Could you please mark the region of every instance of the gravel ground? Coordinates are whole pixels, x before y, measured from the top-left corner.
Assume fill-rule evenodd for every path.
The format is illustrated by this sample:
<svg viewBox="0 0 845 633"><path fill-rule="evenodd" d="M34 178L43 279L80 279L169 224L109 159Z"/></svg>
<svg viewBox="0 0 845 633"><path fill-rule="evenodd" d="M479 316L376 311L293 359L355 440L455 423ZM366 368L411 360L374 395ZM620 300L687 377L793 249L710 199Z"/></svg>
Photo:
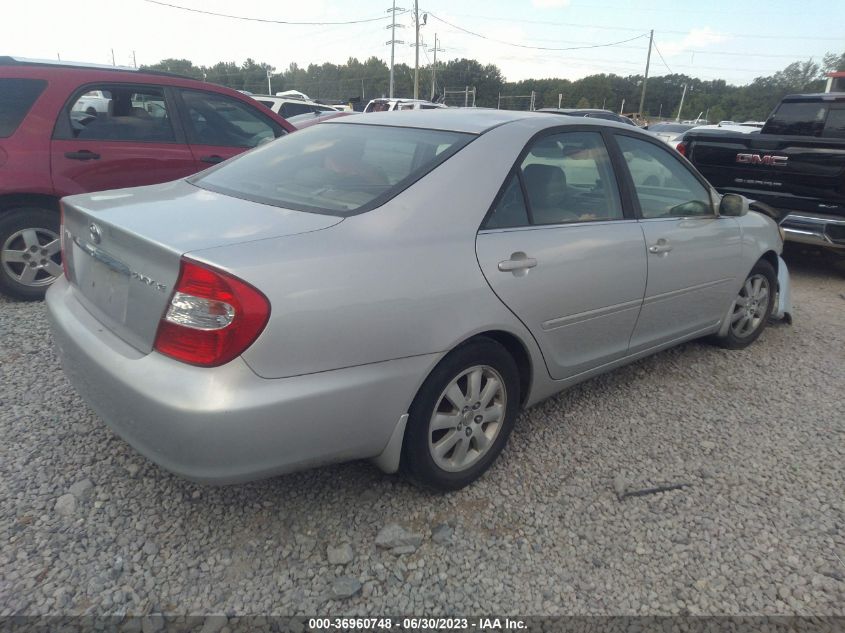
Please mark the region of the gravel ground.
<svg viewBox="0 0 845 633"><path fill-rule="evenodd" d="M235 487L207 488L174 477L142 458L104 426L70 388L53 355L43 304L0 303L0 614L176 614L507 614L845 614L845 413L845 281L803 255L792 261L796 325L770 327L753 347L735 353L693 342L585 383L524 413L502 458L481 481L459 493L440 495L423 492L364 463L345 464ZM680 490L618 499L617 493L665 483L688 484ZM154 618L143 629L156 631L163 622ZM226 620L211 622L209 630L218 630Z"/></svg>

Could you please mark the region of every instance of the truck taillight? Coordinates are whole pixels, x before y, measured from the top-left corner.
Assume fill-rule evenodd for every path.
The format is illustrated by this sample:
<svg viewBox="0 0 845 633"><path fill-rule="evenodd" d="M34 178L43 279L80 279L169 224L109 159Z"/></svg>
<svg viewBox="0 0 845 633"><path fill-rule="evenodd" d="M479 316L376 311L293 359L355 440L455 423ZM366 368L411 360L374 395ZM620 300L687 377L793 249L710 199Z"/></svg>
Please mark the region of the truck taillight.
<svg viewBox="0 0 845 633"><path fill-rule="evenodd" d="M676 147L677 151L683 156L687 157L687 143L683 141L679 143L678 143Z"/></svg>
<svg viewBox="0 0 845 633"><path fill-rule="evenodd" d="M166 312L160 321L153 348L161 353L186 363L207 367L219 366L236 358L252 344L265 327L270 315L270 304L266 297L254 287L231 275L183 257L179 277Z"/></svg>

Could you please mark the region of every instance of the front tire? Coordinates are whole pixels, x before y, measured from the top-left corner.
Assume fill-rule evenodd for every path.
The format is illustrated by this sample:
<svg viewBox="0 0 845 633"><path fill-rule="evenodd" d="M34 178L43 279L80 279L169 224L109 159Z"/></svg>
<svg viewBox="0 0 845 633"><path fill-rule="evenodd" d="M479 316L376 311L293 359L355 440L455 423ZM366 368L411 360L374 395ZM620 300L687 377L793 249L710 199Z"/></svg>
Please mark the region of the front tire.
<svg viewBox="0 0 845 633"><path fill-rule="evenodd" d="M59 217L57 213L47 209L35 207L13 209L0 214L0 291L16 299L30 301L43 299L48 287L62 272L59 232Z"/></svg>
<svg viewBox="0 0 845 633"><path fill-rule="evenodd" d="M410 409L408 423L403 444L402 469L411 480L423 486L443 491L459 490L479 478L492 464L504 448L518 415L520 398L518 369L514 360L504 347L491 339L479 337L455 349L438 364L423 384Z"/></svg>
<svg viewBox="0 0 845 633"><path fill-rule="evenodd" d="M754 266L742 286L735 300L729 317L730 323L726 334L715 339L715 344L728 349L743 349L755 341L765 328L773 309L777 291L777 276L771 264L764 260L760 260Z"/></svg>

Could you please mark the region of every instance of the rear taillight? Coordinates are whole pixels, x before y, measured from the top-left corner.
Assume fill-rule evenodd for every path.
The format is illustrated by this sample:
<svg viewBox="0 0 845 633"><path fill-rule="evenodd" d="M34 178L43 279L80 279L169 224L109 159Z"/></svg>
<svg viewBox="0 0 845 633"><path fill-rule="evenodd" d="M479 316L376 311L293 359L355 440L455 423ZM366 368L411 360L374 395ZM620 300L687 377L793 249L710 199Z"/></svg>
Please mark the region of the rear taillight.
<svg viewBox="0 0 845 633"><path fill-rule="evenodd" d="M159 324L154 346L158 352L190 364L209 367L222 365L236 358L252 344L264 328L270 316L270 304L266 297L251 285L231 275L183 257L181 264L180 275L166 312Z"/></svg>
<svg viewBox="0 0 845 633"><path fill-rule="evenodd" d="M682 142L678 143L676 147L677 151L683 156L687 157L687 143L682 141Z"/></svg>

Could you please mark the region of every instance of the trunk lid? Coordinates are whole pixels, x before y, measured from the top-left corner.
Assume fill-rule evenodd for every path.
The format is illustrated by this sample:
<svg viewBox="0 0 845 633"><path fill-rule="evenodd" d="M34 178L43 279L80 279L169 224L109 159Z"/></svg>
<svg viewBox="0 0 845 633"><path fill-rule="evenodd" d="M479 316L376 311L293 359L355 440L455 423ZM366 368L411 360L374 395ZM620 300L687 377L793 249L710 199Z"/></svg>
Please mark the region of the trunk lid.
<svg viewBox="0 0 845 633"><path fill-rule="evenodd" d="M302 212L260 204L200 189L183 180L159 185L73 196L63 199L65 255L71 283L75 285L79 299L104 326L128 343L143 352L151 352L160 319L166 309L179 273L181 256L192 251L320 230L341 222L341 217Z"/></svg>

